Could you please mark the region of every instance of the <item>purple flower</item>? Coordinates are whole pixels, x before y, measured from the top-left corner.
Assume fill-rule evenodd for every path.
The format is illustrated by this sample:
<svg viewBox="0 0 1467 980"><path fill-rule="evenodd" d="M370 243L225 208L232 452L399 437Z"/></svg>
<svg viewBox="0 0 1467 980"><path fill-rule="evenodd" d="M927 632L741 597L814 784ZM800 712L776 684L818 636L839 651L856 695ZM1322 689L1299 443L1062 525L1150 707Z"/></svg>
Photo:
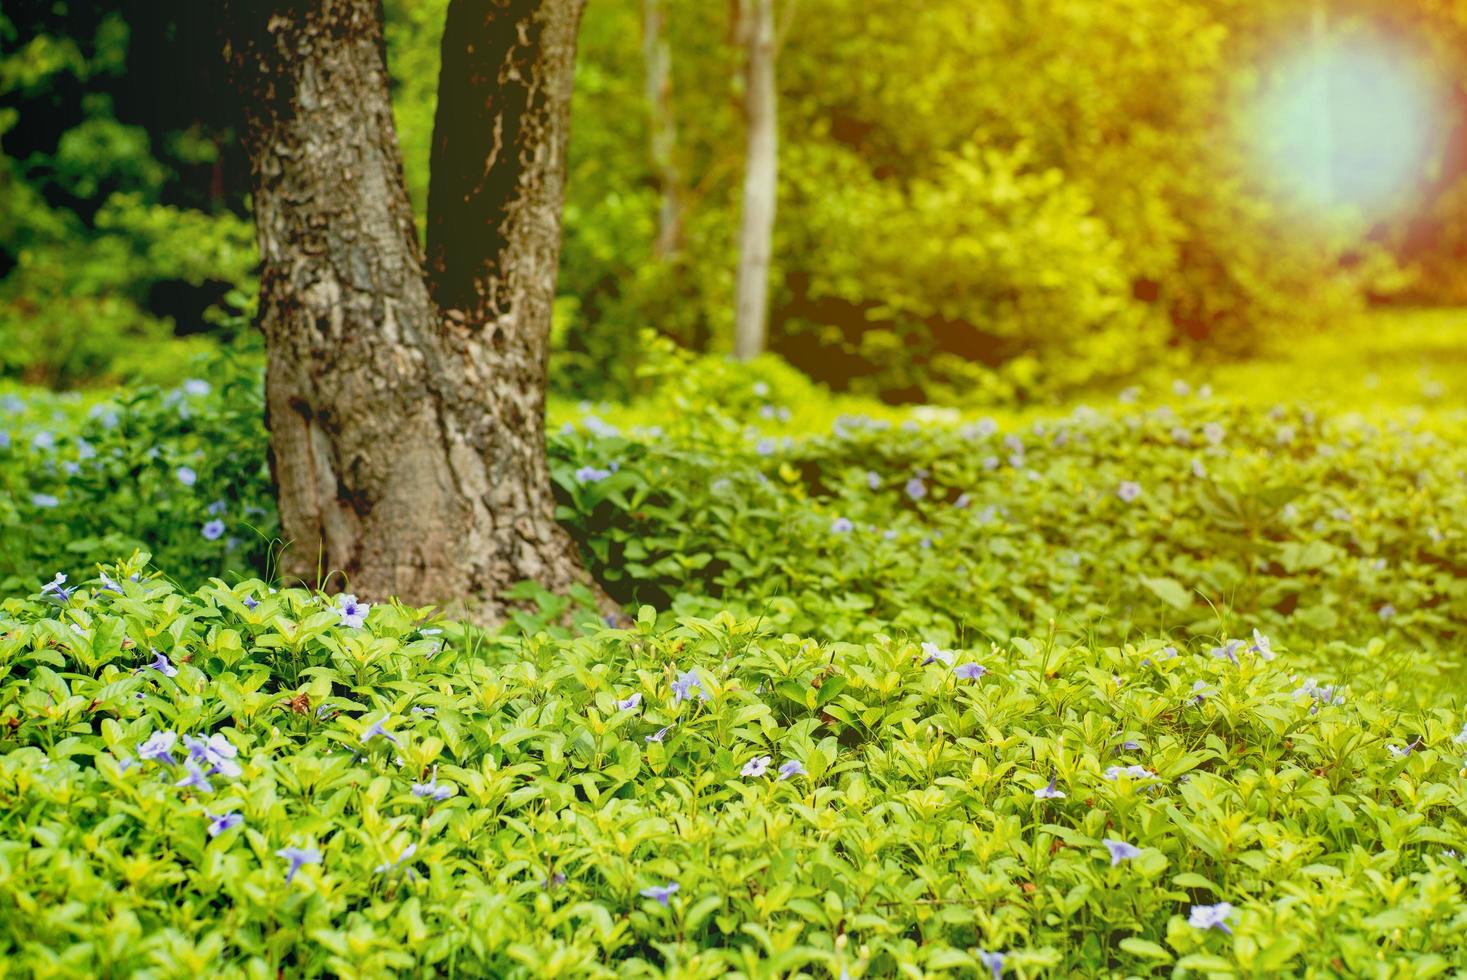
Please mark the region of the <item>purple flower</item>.
<svg viewBox="0 0 1467 980"><path fill-rule="evenodd" d="M1467 723L1464 723L1463 727L1460 733L1453 738L1454 744L1467 744Z"/></svg>
<svg viewBox="0 0 1467 980"><path fill-rule="evenodd" d="M975 680L981 678L987 673L987 669L980 664L971 662L962 664L955 668L954 675L960 678L970 680Z"/></svg>
<svg viewBox="0 0 1467 980"><path fill-rule="evenodd" d="M646 736L645 741L649 743L661 743L672 726L669 725L659 729L656 733Z"/></svg>
<svg viewBox="0 0 1467 980"><path fill-rule="evenodd" d="M612 475L613 471L609 469L603 469L588 465L575 470L575 479L582 484L594 483L608 478Z"/></svg>
<svg viewBox="0 0 1467 980"><path fill-rule="evenodd" d="M925 666L939 661L950 666L954 658L954 652L939 648L935 643L923 641L920 646L924 658L921 665Z"/></svg>
<svg viewBox="0 0 1467 980"><path fill-rule="evenodd" d="M927 494L927 489L925 483L922 478L914 476L908 480L905 486L905 491L909 498L915 501L921 501Z"/></svg>
<svg viewBox="0 0 1467 980"><path fill-rule="evenodd" d="M289 861L290 865L286 878L286 883L289 884L299 869L305 864L320 864L322 860L322 855L320 851L314 848L308 848L286 847L277 851L276 855Z"/></svg>
<svg viewBox="0 0 1467 980"><path fill-rule="evenodd" d="M567 880L567 876L563 873L558 871L551 874L546 878L542 879L542 889L551 890L564 884Z"/></svg>
<svg viewBox="0 0 1467 980"><path fill-rule="evenodd" d="M216 500L208 505L206 509L207 513L211 516L218 516L224 514L227 509L227 504L222 500Z"/></svg>
<svg viewBox="0 0 1467 980"><path fill-rule="evenodd" d="M1253 629L1253 645L1249 648L1249 652L1258 653L1265 661L1270 661L1274 659L1275 655L1273 651L1268 637L1264 635L1256 628Z"/></svg>
<svg viewBox="0 0 1467 980"><path fill-rule="evenodd" d="M1234 911L1234 907L1229 903L1223 902L1215 905L1193 905L1189 917L1189 923L1192 927L1204 930L1216 928L1231 935L1231 930L1225 921Z"/></svg>
<svg viewBox="0 0 1467 980"><path fill-rule="evenodd" d="M1208 652L1211 657L1218 659L1227 659L1236 665L1239 663L1236 653L1242 646L1242 641L1228 641L1225 646L1211 648Z"/></svg>
<svg viewBox="0 0 1467 980"><path fill-rule="evenodd" d="M1399 747L1394 745L1387 745L1388 749L1392 755L1398 758L1407 758L1423 745L1423 740L1419 737L1403 747Z"/></svg>
<svg viewBox="0 0 1467 980"><path fill-rule="evenodd" d="M1139 483L1127 480L1122 480L1116 492L1118 497L1123 501L1129 503L1137 499L1142 494L1142 489Z"/></svg>
<svg viewBox="0 0 1467 980"><path fill-rule="evenodd" d="M1225 430L1221 424L1213 422L1204 426L1203 433L1208 442L1213 445L1217 445L1221 443L1225 437Z"/></svg>
<svg viewBox="0 0 1467 980"><path fill-rule="evenodd" d="M176 479L185 487L193 487L197 479L197 474L193 469L187 466L179 466L175 472Z"/></svg>
<svg viewBox="0 0 1467 980"><path fill-rule="evenodd" d="M103 572L98 574L103 590L114 592L118 594L124 594L120 585Z"/></svg>
<svg viewBox="0 0 1467 980"><path fill-rule="evenodd" d="M763 776L772 761L772 756L765 755L751 758L743 767L740 774L746 777L755 778Z"/></svg>
<svg viewBox="0 0 1467 980"><path fill-rule="evenodd" d="M1393 618L1397 615L1397 609L1390 603L1385 603L1378 609L1377 614L1381 621L1387 621Z"/></svg>
<svg viewBox="0 0 1467 980"><path fill-rule="evenodd" d="M200 533L205 540L212 541L216 540L223 536L225 530L225 526L223 521L216 518L209 521L202 526Z"/></svg>
<svg viewBox="0 0 1467 980"><path fill-rule="evenodd" d="M680 890L680 885L676 882L669 882L663 886L653 886L642 889L639 894L644 897L654 899L664 906L668 905L671 897Z"/></svg>
<svg viewBox="0 0 1467 980"><path fill-rule="evenodd" d="M1156 778L1154 773L1140 765L1120 766L1116 765L1106 769L1103 775L1105 779L1112 781L1118 780L1122 775L1134 780L1147 780Z"/></svg>
<svg viewBox="0 0 1467 980"><path fill-rule="evenodd" d="M211 837L216 837L228 830L243 824L244 818L240 814L231 812L217 817L212 814L206 812L206 815L211 821L208 827L208 832Z"/></svg>
<svg viewBox="0 0 1467 980"><path fill-rule="evenodd" d="M371 607L370 604L358 602L355 596L350 594L343 594L338 596L338 609L340 617L339 625L343 627L358 628L362 626Z"/></svg>
<svg viewBox="0 0 1467 980"><path fill-rule="evenodd" d="M195 396L203 396L209 394L211 387L208 382L200 379L186 379L182 387L187 394Z"/></svg>
<svg viewBox="0 0 1467 980"><path fill-rule="evenodd" d="M869 489L873 490L878 490L881 485L881 479L878 473L874 471L868 471L866 475L866 481Z"/></svg>
<svg viewBox="0 0 1467 980"><path fill-rule="evenodd" d="M184 741L189 751L189 760L200 765L208 765L208 775L220 773L229 778L238 778L242 773L242 768L233 760L239 752L222 733L216 733L207 740L184 736Z"/></svg>
<svg viewBox="0 0 1467 980"><path fill-rule="evenodd" d="M259 601L252 596L246 596L242 603L249 611L253 611L259 606Z"/></svg>
<svg viewBox="0 0 1467 980"><path fill-rule="evenodd" d="M173 666L165 654L154 649L155 660L148 667L158 671L165 676L171 678L176 676L178 672L176 667Z"/></svg>
<svg viewBox="0 0 1467 980"><path fill-rule="evenodd" d="M1296 697L1301 694L1305 694L1311 697L1315 703L1311 709L1311 714L1316 714L1321 706L1331 706L1343 704L1345 700L1334 685L1321 686L1312 678L1308 678L1292 693Z"/></svg>
<svg viewBox="0 0 1467 980"><path fill-rule="evenodd" d="M175 783L176 787L188 787L195 788L204 793L213 793L213 787L208 781L204 772L199 767L192 758L185 760L187 775Z"/></svg>
<svg viewBox="0 0 1467 980"><path fill-rule="evenodd" d="M64 584L67 580L67 576L63 573L58 572L49 583L42 586L41 595L51 598L60 603L64 604L70 601L73 592L65 588Z"/></svg>
<svg viewBox="0 0 1467 980"><path fill-rule="evenodd" d="M390 715L374 723L365 730L360 737L360 743L366 744L376 737L381 736L394 743L399 742L385 727Z"/></svg>
<svg viewBox="0 0 1467 980"><path fill-rule="evenodd" d="M437 766L435 765L432 771L429 781L422 783L413 783L412 792L415 796L424 797L430 797L437 801L445 800L454 794L456 788L451 785L438 785L436 779Z"/></svg>
<svg viewBox="0 0 1467 980"><path fill-rule="evenodd" d="M792 778L797 775L806 775L807 772L804 766L797 760L788 760L779 766L779 780L782 781Z"/></svg>
<svg viewBox="0 0 1467 980"><path fill-rule="evenodd" d="M632 694L626 699L615 702L615 706L620 710L634 710L639 706L642 700L642 694L638 692Z"/></svg>
<svg viewBox="0 0 1467 980"><path fill-rule="evenodd" d="M1062 799L1066 797L1066 793L1057 789L1057 775L1052 775L1047 785L1034 791L1034 795L1036 799Z"/></svg>
<svg viewBox="0 0 1467 980"><path fill-rule="evenodd" d="M953 506L957 509L965 509L971 505L971 499L968 493L962 493L954 502Z"/></svg>
<svg viewBox="0 0 1467 980"><path fill-rule="evenodd" d="M1123 861L1133 859L1141 854L1141 849L1129 843L1123 841L1106 838L1101 842L1109 850L1112 868L1118 865Z"/></svg>
<svg viewBox="0 0 1467 980"><path fill-rule="evenodd" d="M851 532L854 526L852 521L845 517L837 517L831 522L830 531L833 533L842 534Z"/></svg>
<svg viewBox="0 0 1467 980"><path fill-rule="evenodd" d="M177 741L177 734L171 731L159 731L152 734L138 749L138 758L165 763L171 766L177 763L170 753Z"/></svg>
<svg viewBox="0 0 1467 980"><path fill-rule="evenodd" d="M674 694L674 705L691 699L693 689L696 689L701 700L705 701L709 700L709 696L695 672L691 671L682 672L672 683L672 690Z"/></svg>
<svg viewBox="0 0 1467 980"><path fill-rule="evenodd" d="M979 949L978 954L979 961L989 969L993 980L1000 980L1004 971L1005 954L997 951L991 952Z"/></svg>
<svg viewBox="0 0 1467 980"><path fill-rule="evenodd" d="M381 874L391 874L400 869L403 864L411 859L416 851L417 843L409 843L400 854L396 860L383 864L377 865L374 869L374 873ZM415 877L414 872L408 867L407 872L410 877Z"/></svg>

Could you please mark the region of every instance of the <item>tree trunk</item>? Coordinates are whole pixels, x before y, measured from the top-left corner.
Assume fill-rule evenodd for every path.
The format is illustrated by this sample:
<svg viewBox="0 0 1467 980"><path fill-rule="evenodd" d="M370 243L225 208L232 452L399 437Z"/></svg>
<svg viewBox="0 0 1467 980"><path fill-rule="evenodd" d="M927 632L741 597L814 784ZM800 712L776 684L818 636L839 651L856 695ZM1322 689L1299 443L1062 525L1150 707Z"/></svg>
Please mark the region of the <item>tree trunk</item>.
<svg viewBox="0 0 1467 980"><path fill-rule="evenodd" d="M648 105L651 161L661 198L658 235L654 243L654 256L660 261L666 261L680 249L682 235L681 179L676 158L677 137L676 122L671 103L671 56L663 25L663 0L642 0L645 91Z"/></svg>
<svg viewBox="0 0 1467 980"><path fill-rule="evenodd" d="M777 187L777 110L775 84L775 26L772 0L740 0L740 35L745 51L746 160L739 248L734 355L744 361L762 352L765 346L769 278Z"/></svg>
<svg viewBox="0 0 1467 980"><path fill-rule="evenodd" d="M560 591L587 580L568 535L556 524L544 450L544 383L556 267L575 35L583 0L452 0L445 35L429 209L430 278L417 240L391 113L379 0L240 0L232 6L227 56L242 100L262 264L260 322L267 341L267 409L283 536L282 573L310 585L341 585L364 596L443 604L486 623L502 617L505 589L526 578Z"/></svg>

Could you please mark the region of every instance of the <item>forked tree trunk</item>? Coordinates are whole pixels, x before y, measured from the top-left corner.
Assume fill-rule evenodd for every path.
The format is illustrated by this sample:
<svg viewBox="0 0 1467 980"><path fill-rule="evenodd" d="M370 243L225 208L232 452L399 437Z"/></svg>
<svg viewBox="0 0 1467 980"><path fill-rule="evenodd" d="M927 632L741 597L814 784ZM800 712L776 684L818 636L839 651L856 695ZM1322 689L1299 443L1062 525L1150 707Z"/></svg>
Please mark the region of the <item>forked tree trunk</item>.
<svg viewBox="0 0 1467 980"><path fill-rule="evenodd" d="M642 0L643 48L645 75L645 93L648 105L651 161L661 198L658 232L654 245L654 256L660 261L666 261L680 249L682 234L681 178L677 163L677 129L671 101L671 51L665 34L663 0Z"/></svg>
<svg viewBox="0 0 1467 980"><path fill-rule="evenodd" d="M763 351L765 345L769 279L777 186L777 108L775 82L776 43L773 0L740 0L739 34L745 51L745 83L746 155L739 248L734 355L745 361Z"/></svg>
<svg viewBox="0 0 1467 980"><path fill-rule="evenodd" d="M429 207L430 262L426 263L415 232L389 100L380 0L237 0L230 12L229 62L242 100L262 263L260 322L268 341L267 408L285 548L281 572L310 584L340 584L364 596L444 604L485 622L501 618L506 588L527 578L559 591L586 581L572 541L555 522L544 447L544 384L556 268L575 37L583 0L452 0L445 33Z"/></svg>

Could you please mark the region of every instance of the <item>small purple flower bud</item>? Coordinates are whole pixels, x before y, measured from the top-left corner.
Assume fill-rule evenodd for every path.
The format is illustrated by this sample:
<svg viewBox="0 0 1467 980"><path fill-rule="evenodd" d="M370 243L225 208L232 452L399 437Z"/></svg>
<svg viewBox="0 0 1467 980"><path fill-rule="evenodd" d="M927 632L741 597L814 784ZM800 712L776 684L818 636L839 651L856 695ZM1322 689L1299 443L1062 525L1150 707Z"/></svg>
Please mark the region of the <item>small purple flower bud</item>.
<svg viewBox="0 0 1467 980"><path fill-rule="evenodd" d="M797 775L808 775L805 768L798 760L788 760L779 766L779 780L782 781L792 778Z"/></svg>
<svg viewBox="0 0 1467 980"><path fill-rule="evenodd" d="M1118 865L1123 861L1131 860L1141 854L1141 849L1129 843L1123 841L1106 838L1101 842L1109 850L1112 868Z"/></svg>
<svg viewBox="0 0 1467 980"><path fill-rule="evenodd" d="M1231 935L1231 930L1225 921L1234 911L1234 907L1229 903L1223 902L1215 905L1194 905L1189 916L1189 925L1195 928L1206 930L1215 928Z"/></svg>
<svg viewBox="0 0 1467 980"><path fill-rule="evenodd" d="M642 889L639 894L644 897L654 899L664 906L668 905L672 896L680 890L680 885L676 882L669 882L664 886L653 886Z"/></svg>
<svg viewBox="0 0 1467 980"><path fill-rule="evenodd" d="M306 848L286 847L276 852L277 856L284 858L291 863L286 878L286 884L290 883L299 869L305 864L320 864L323 856L319 850L312 848Z"/></svg>
<svg viewBox="0 0 1467 980"><path fill-rule="evenodd" d="M1053 775L1046 786L1034 791L1034 795L1036 799L1062 799L1066 797L1066 793L1057 789L1057 775Z"/></svg>
<svg viewBox="0 0 1467 980"><path fill-rule="evenodd" d="M216 837L228 830L243 824L244 820L243 816L237 813L227 813L217 817L206 812L206 816L211 820L207 831L211 837Z"/></svg>

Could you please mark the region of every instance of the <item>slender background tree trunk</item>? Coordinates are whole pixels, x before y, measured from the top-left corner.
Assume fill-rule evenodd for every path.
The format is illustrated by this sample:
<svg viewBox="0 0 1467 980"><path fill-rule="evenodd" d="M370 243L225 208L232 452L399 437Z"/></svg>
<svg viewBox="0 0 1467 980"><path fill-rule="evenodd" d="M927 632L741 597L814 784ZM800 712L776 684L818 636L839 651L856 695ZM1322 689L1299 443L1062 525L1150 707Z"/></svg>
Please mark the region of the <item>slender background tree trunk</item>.
<svg viewBox="0 0 1467 980"><path fill-rule="evenodd" d="M414 229L388 95L380 4L375 0L242 0L231 7L228 58L242 99L263 271L259 319L268 345L267 410L284 537L283 573L311 584L339 584L365 596L449 604L485 622L502 616L505 589L526 578L560 591L587 580L568 535L555 523L544 449L544 383L556 268L575 36L583 0L512 0L490 4L453 0L445 34L429 213L429 276Z"/></svg>
<svg viewBox="0 0 1467 980"><path fill-rule="evenodd" d="M734 353L737 358L747 360L762 352L765 346L769 280L777 186L777 111L775 81L776 44L773 0L740 0L740 33L745 53L746 160L739 245Z"/></svg>
<svg viewBox="0 0 1467 980"><path fill-rule="evenodd" d="M645 89L648 106L651 162L661 196L658 235L654 243L654 257L663 262L679 251L682 235L681 177L677 163L677 138L676 121L671 102L671 54L664 30L664 0L642 0Z"/></svg>

